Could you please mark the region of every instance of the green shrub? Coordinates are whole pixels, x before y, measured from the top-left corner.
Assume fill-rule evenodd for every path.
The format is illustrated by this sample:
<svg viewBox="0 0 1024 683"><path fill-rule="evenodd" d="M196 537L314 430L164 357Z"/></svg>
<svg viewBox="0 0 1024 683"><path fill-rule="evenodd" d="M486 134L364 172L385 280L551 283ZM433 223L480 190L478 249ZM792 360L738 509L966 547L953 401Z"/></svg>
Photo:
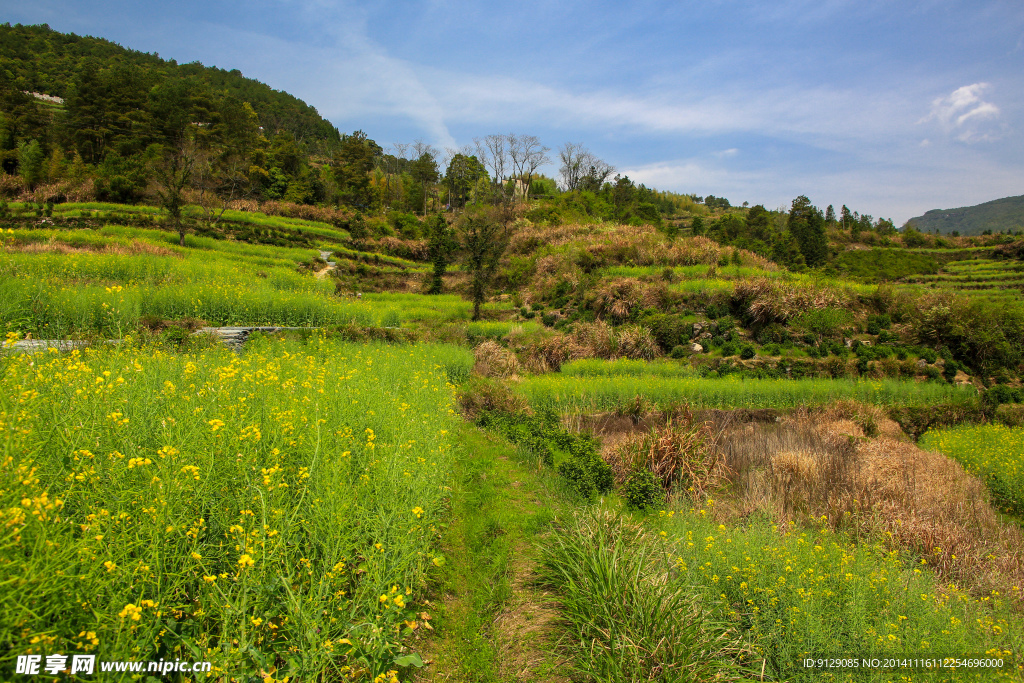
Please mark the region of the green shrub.
<svg viewBox="0 0 1024 683"><path fill-rule="evenodd" d="M740 351L740 355L741 359L748 360L754 358L756 354L755 348L751 345L744 345Z"/></svg>
<svg viewBox="0 0 1024 683"><path fill-rule="evenodd" d="M671 349L670 357L674 359L681 359L687 357L689 354L689 349L681 345L676 345Z"/></svg>
<svg viewBox="0 0 1024 683"><path fill-rule="evenodd" d="M653 473L648 470L638 470L629 475L619 492L629 509L644 510L658 507L664 502L664 495L659 478Z"/></svg>

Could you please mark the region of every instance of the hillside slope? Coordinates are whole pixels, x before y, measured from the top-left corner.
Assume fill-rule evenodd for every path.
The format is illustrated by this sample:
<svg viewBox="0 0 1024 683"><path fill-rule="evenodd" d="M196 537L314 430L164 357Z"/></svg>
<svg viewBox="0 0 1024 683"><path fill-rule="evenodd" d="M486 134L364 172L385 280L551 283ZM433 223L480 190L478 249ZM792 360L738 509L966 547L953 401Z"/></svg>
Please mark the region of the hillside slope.
<svg viewBox="0 0 1024 683"><path fill-rule="evenodd" d="M905 224L923 232L933 232L937 229L940 234L949 234L955 231L962 235L981 235L984 231L1001 232L1024 229L1024 195L999 199L973 206L948 209L937 209L928 211L922 216L912 218Z"/></svg>
<svg viewBox="0 0 1024 683"><path fill-rule="evenodd" d="M92 72L112 75L119 88L132 87L147 93L154 85L187 80L211 92L224 93L232 98L250 103L259 118L260 125L269 131L286 130L300 140L339 141L339 132L332 124L321 117L314 107L283 91L278 91L259 81L244 77L236 68L229 71L197 63L179 64L174 60L165 60L154 54L128 49L105 39L57 32L44 25L30 26L3 24L0 28L0 80L7 81L18 91L37 92L66 99L84 86L81 80ZM89 96L103 95L92 90Z"/></svg>

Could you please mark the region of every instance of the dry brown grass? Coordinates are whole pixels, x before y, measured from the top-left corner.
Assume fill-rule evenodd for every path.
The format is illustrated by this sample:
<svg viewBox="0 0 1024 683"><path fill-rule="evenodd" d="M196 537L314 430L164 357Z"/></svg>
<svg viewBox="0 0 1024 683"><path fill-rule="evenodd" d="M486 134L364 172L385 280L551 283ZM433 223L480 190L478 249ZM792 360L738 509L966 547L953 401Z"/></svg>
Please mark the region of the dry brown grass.
<svg viewBox="0 0 1024 683"><path fill-rule="evenodd" d="M734 298L743 301L753 319L761 324L776 322L785 322L805 311L818 308L837 307L849 307L852 302L853 294L828 285L815 285L784 282L767 278L750 278L737 282L734 292Z"/></svg>
<svg viewBox="0 0 1024 683"><path fill-rule="evenodd" d="M725 462L734 472L732 492L722 501L732 514L743 516L764 511L779 521L816 519L859 536L883 536L895 547L912 551L936 570L944 582L955 582L980 594L994 590L1005 591L1024 582L1024 537L1018 527L1002 522L988 503L985 486L954 461L938 453L924 451L904 438L898 426L876 408L846 403L815 413L797 413L775 425L751 424L726 428L718 442ZM879 435L873 439L864 437L865 427Z"/></svg>
<svg viewBox="0 0 1024 683"><path fill-rule="evenodd" d="M639 470L649 470L659 477L664 488L670 490L677 487L695 499L700 499L726 482L730 473L716 447L712 423L696 421L687 409L681 415L645 432L638 432L618 443L607 456L618 484L622 484L632 472Z"/></svg>
<svg viewBox="0 0 1024 683"><path fill-rule="evenodd" d="M100 253L126 255L147 254L183 258L182 254L171 249L138 240L134 240L128 245L117 243L109 243L102 245L90 245L74 246L59 240L52 239L45 242L32 242L21 244L14 243L6 248L10 251L17 251L29 253L58 253L68 255L73 254Z"/></svg>
<svg viewBox="0 0 1024 683"><path fill-rule="evenodd" d="M520 371L520 366L516 356L513 352L492 340L486 340L477 346L474 350L475 363L474 370L478 374L489 377L506 378L516 374Z"/></svg>
<svg viewBox="0 0 1024 683"><path fill-rule="evenodd" d="M745 411L702 411L691 424L705 426L710 436L701 442L713 444L712 452L703 454L703 463L719 463L730 484L715 491L713 482L703 488L716 498L715 512L725 524L757 514L766 514L781 524L788 521L824 523L860 538L884 538L893 548L908 551L935 569L943 585L952 582L982 596L993 590L1013 595L1012 586L1024 586L1024 534L1017 525L1002 521L989 503L985 485L955 462L939 453L923 451L907 439L900 427L878 407L848 401L835 403L814 411L798 411L787 416L755 415ZM578 417L573 427L593 431L604 443L604 454L621 480L628 467L645 463L659 474L672 467L678 456L672 455L673 438L683 451L699 439L676 426L677 436L671 437L665 414L650 413L637 419L612 414ZM677 490L678 495L689 496L699 491ZM724 483L720 476L710 481Z"/></svg>

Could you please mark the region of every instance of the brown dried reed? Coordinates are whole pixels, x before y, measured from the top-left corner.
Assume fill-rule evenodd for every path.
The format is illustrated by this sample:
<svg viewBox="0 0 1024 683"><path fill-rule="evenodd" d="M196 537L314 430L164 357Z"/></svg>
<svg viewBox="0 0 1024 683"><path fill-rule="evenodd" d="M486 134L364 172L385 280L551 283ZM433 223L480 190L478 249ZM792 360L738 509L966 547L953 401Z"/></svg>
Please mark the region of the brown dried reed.
<svg viewBox="0 0 1024 683"><path fill-rule="evenodd" d="M955 582L979 594L1024 585L1024 536L1018 527L1002 522L989 504L985 485L955 462L939 453L923 451L905 439L899 427L876 408L847 402L813 413L799 412L777 424L722 425L717 443L721 457L732 472L733 485L721 508L744 517L755 512L767 513L779 521L793 520L821 522L863 537L884 537L893 547L911 551L935 569L944 582ZM877 438L864 438L864 426L877 428Z"/></svg>
<svg viewBox="0 0 1024 683"><path fill-rule="evenodd" d="M474 350L475 363L474 370L478 374L489 377L508 378L521 370L516 354L492 340L486 340L477 346Z"/></svg>
<svg viewBox="0 0 1024 683"><path fill-rule="evenodd" d="M711 423L695 421L688 408L684 408L678 417L669 420L662 426L638 433L618 444L610 453L608 460L614 472L617 483L622 484L633 471L648 470L658 476L666 490L680 489L696 500L703 498L710 492L718 488L728 480L730 472L718 452Z"/></svg>

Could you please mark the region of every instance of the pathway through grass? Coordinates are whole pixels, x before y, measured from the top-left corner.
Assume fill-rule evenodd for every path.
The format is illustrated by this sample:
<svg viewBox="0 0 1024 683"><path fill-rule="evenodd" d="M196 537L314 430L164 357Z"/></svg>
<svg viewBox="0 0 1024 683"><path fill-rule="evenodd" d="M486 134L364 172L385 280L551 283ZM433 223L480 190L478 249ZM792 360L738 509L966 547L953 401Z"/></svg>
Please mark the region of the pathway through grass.
<svg viewBox="0 0 1024 683"><path fill-rule="evenodd" d="M434 626L437 634L422 648L430 664L422 670L419 681L476 682L534 681L555 683L567 680L556 673L559 664L554 654L554 610L546 605L548 596L532 585L535 566L536 543L552 521L562 499L556 479L531 456L525 455L499 437L466 424L459 435L464 451L452 498L452 523L444 532L443 546L447 560L436 597Z"/></svg>

